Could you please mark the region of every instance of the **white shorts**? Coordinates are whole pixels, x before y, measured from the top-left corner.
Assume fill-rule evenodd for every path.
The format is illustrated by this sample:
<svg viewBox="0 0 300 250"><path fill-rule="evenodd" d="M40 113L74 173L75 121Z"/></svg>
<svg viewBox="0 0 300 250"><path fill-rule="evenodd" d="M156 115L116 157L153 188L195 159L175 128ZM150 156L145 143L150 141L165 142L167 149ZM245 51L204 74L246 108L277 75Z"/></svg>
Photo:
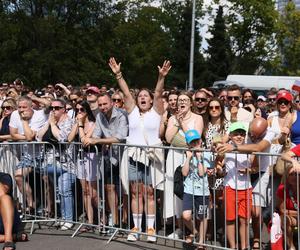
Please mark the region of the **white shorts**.
<svg viewBox="0 0 300 250"><path fill-rule="evenodd" d="M77 167L78 165L77 174L77 178L81 180L92 181L96 181L97 179L97 166L99 166L100 162L98 158L97 156L96 158L96 153L85 153L84 155L84 159L82 160L83 159L78 160L78 162ZM101 176L101 174L98 175Z"/></svg>
<svg viewBox="0 0 300 250"><path fill-rule="evenodd" d="M264 207L266 207L268 203L268 197L267 192L268 194L269 176L269 168L265 171L267 172L261 172L259 178L252 183L253 190L252 193L253 202L253 206Z"/></svg>

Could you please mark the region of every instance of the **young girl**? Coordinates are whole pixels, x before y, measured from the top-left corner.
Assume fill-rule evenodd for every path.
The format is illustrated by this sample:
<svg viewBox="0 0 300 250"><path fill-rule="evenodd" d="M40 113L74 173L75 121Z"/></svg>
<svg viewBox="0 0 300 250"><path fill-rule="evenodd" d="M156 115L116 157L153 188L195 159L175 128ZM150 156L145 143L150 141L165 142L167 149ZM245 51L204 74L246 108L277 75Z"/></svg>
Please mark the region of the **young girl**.
<svg viewBox="0 0 300 250"><path fill-rule="evenodd" d="M202 163L201 156L201 152L186 151L186 159L182 168L182 174L185 178L184 183L183 208L183 218L185 226L192 232L196 231L193 227L192 220L192 212L195 208L195 217L200 220L199 233L199 245L198 249L203 249L202 245L204 242L207 229L207 223L209 208L209 196L210 194L208 184L208 180L206 170ZM194 130L188 130L185 134L185 138L189 148L192 149L200 149L200 135L198 131L193 129ZM189 234L191 235L186 236L187 243L192 243L194 237L193 233Z"/></svg>
<svg viewBox="0 0 300 250"><path fill-rule="evenodd" d="M247 249L249 242L248 235L250 214L252 203L252 188L250 178L250 174L256 170L250 168L254 159L254 156L243 154L228 153L223 156L219 156L217 160L216 172L219 174L225 174L223 185L224 185L224 208L226 212L226 227L227 237L230 247L236 250L237 246L235 229L236 227L235 223L237 215L239 219L239 228L241 249ZM247 131L242 122L236 122L231 124L229 131L229 136L234 146L245 144L246 131Z"/></svg>

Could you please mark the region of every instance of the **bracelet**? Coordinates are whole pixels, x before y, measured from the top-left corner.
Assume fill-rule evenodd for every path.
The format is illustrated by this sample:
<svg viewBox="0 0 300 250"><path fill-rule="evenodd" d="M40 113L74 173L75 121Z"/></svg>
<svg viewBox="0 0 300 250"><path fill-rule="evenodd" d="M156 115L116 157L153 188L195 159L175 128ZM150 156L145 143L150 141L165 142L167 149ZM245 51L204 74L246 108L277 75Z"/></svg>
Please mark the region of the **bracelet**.
<svg viewBox="0 0 300 250"><path fill-rule="evenodd" d="M83 125L79 125L79 128L84 128L84 126Z"/></svg>
<svg viewBox="0 0 300 250"><path fill-rule="evenodd" d="M120 72L116 74L116 79L119 80L122 78L123 78L122 73L123 72Z"/></svg>

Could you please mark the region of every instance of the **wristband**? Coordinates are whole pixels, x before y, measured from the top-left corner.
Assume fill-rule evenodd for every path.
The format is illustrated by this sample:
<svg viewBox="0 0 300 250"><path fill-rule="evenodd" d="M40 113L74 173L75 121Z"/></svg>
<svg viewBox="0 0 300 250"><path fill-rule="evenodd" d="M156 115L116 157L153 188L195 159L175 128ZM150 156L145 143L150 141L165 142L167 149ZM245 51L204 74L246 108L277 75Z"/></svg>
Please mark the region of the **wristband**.
<svg viewBox="0 0 300 250"><path fill-rule="evenodd" d="M84 126L83 125L79 125L79 128L84 128Z"/></svg>

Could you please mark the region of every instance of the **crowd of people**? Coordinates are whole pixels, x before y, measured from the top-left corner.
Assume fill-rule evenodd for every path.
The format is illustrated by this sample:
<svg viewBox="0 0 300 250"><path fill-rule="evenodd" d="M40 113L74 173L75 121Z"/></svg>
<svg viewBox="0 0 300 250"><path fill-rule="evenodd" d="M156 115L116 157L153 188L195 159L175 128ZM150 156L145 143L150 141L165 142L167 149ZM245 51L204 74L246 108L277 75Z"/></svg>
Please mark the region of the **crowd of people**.
<svg viewBox="0 0 300 250"><path fill-rule="evenodd" d="M107 203L105 209L111 213L113 227L129 227L128 241L137 241L145 223L148 242L156 242L157 210L161 202L162 218L176 218L173 232L168 237L181 238L192 244L198 234L198 249L204 249L213 208L219 200L225 216L224 230L229 248L247 249L251 245L252 249L261 249L261 239L262 213L273 203L282 217L282 227L287 233L287 244L290 249L296 249L293 240L293 229L298 223L298 199L300 163L294 158L300 155L300 94L287 89L271 89L258 97L252 89L242 89L234 84L225 89L202 88L195 91L180 91L175 87L170 90L165 89L164 82L171 68L171 62L165 61L158 68L158 79L153 91L145 88L129 89L121 70L121 64L111 57L108 64L118 83L118 88L111 88L105 85L99 86L87 83L80 87L60 83L52 84L37 90L30 89L18 78L12 83L2 83L0 87L1 112L0 127L0 141L28 142L35 141L52 143L55 147L45 147L47 158L43 162L43 181L47 190L45 214L52 217L57 194L60 201L61 230L72 229L75 215L74 186L78 179L82 189L82 198L87 224L95 224L95 212L104 193ZM20 192L27 195L23 206L30 214L38 208L33 195L33 188L27 177L32 174L37 152L25 144L21 144L21 152L17 164L13 166L12 174ZM183 193L182 198L174 194L174 175L179 166L182 177ZM79 143L83 148L83 154L80 160L72 159L70 142ZM283 173L279 173L278 158L267 154L259 155L252 153L282 154L286 163ZM99 170L104 190L98 190ZM252 219L253 237L249 239L250 218ZM80 231L94 231L91 226L83 226ZM58 194L52 189L57 178ZM119 213L119 203L122 203L123 212ZM157 148L150 153L150 146ZM7 244L8 249L13 249L13 245ZM270 183L272 183L272 193L270 194ZM120 143L129 147L119 147ZM102 217L102 223L108 223ZM158 147L164 148L162 153Z"/></svg>

